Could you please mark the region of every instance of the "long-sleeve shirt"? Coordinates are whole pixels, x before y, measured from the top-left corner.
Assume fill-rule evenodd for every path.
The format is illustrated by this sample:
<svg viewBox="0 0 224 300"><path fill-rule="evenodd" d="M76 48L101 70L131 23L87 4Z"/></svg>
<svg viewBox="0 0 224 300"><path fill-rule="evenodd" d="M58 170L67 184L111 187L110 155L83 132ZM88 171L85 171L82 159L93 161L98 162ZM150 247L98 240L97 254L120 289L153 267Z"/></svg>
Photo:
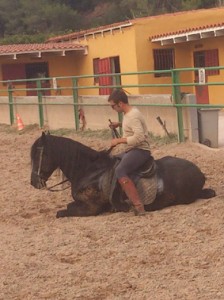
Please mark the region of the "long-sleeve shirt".
<svg viewBox="0 0 224 300"><path fill-rule="evenodd" d="M148 131L145 120L142 114L136 107L132 107L130 111L124 114L122 125L123 129L123 137L127 138L127 146L126 151L128 151L133 148L137 148L150 151L150 147Z"/></svg>

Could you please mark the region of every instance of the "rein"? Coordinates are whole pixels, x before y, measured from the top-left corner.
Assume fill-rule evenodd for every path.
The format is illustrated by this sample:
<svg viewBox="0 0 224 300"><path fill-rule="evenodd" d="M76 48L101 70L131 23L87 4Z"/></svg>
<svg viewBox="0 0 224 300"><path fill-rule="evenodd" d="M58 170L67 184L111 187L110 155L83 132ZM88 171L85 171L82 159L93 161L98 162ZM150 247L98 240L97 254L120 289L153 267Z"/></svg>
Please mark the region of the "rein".
<svg viewBox="0 0 224 300"><path fill-rule="evenodd" d="M60 189L53 189L53 188L62 184L69 181L70 180L66 179L50 187L46 187L46 191L47 190L51 192L56 192L65 190L71 187L70 186L70 185L64 188Z"/></svg>

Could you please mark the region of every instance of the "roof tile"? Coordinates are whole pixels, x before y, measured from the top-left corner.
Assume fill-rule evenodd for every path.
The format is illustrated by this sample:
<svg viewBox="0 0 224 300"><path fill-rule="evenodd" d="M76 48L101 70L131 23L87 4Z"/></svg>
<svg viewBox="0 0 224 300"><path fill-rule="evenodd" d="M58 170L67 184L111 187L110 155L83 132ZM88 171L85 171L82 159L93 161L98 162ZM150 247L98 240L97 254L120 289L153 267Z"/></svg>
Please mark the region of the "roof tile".
<svg viewBox="0 0 224 300"><path fill-rule="evenodd" d="M174 32L169 32L156 35L149 37L152 39L158 38L165 37L172 35L175 35L181 33L185 33L199 30L206 29L207 29L224 26L224 22L217 24L204 25L196 27L188 28L184 29Z"/></svg>
<svg viewBox="0 0 224 300"><path fill-rule="evenodd" d="M94 31L98 31L105 30L109 29L113 27L118 27L127 24L131 24L131 21L127 20L129 21L124 21L107 25L96 27L97 28L92 28L84 30L73 32L69 34L66 34L50 38L49 40L48 38L48 42L57 42L57 41L73 39L78 38L86 34L93 33Z"/></svg>
<svg viewBox="0 0 224 300"><path fill-rule="evenodd" d="M83 49L86 47L80 44L71 43L65 42L67 43L53 43L33 44L20 44L4 45L0 45L0 54L15 54L31 52L36 51L42 51L61 50L68 50L79 49Z"/></svg>

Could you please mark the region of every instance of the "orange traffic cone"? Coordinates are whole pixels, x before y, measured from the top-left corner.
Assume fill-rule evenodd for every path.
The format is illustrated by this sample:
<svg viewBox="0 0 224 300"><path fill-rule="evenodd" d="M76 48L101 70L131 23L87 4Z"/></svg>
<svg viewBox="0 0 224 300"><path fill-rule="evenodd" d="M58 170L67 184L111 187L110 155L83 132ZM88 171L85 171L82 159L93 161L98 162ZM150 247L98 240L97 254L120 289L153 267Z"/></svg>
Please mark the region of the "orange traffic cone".
<svg viewBox="0 0 224 300"><path fill-rule="evenodd" d="M24 129L24 125L20 116L18 115L20 114L16 114L17 125L17 129L20 131Z"/></svg>

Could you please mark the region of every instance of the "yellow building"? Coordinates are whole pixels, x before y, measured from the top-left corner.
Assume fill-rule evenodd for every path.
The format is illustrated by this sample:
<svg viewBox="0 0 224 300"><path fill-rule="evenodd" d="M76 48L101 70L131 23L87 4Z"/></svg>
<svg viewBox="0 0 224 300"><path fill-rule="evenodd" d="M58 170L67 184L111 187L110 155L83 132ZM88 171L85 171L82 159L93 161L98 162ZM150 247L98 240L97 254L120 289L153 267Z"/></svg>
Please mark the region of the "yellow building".
<svg viewBox="0 0 224 300"><path fill-rule="evenodd" d="M93 86L94 88L80 90L79 94L108 94L112 90L103 86L111 85L120 82L130 94L163 94L172 92L172 88L159 85L172 83L172 72L159 72L163 70L169 70L183 68L202 68L201 73L192 70L180 71L180 82L187 85L181 87L181 92L196 93L198 103L206 103L219 104L223 103L222 96L224 89L222 85L207 86L202 84L195 86L185 84L204 80L209 83L223 81L223 74L224 70L220 69L207 70L203 73L205 67L213 67L224 66L224 7L219 8L207 9L175 13L136 19L60 36L49 39L45 44L31 46L27 45L14 45L9 52L10 46L0 46L1 80L9 80L14 84L13 79L30 79L24 85L32 86L32 78L36 78L41 76L53 78L57 77L125 73L143 72L143 74L135 74L111 76L91 77L86 76L78 81L79 86ZM71 93L70 87L72 83L71 78L63 79L59 78L55 82L55 89L51 91L46 90L47 94L62 94L66 95ZM53 86L53 80L44 82L46 87ZM144 71L157 71L148 73L144 75ZM132 84L135 87L127 87ZM17 82L16 86L22 84Z"/></svg>

